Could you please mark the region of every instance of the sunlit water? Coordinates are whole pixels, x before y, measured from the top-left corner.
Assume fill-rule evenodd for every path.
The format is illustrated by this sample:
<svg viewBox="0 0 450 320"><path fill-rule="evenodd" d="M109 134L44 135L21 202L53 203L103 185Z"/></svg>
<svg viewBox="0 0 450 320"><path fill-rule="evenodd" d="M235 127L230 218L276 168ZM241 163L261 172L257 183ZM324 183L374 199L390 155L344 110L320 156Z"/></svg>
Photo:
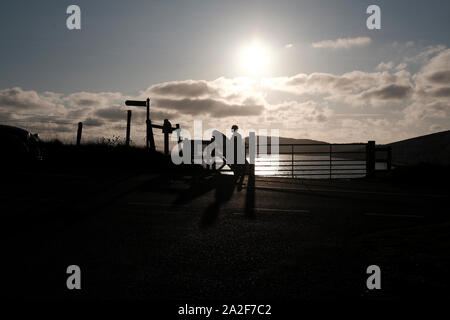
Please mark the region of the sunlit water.
<svg viewBox="0 0 450 320"><path fill-rule="evenodd" d="M294 163L292 163L292 155L286 154L280 155L257 157L255 163L255 174L259 176L287 177L296 178L318 179L355 178L364 177L366 174L366 160L354 160L336 157L331 157L331 161L329 155L304 155L294 154ZM386 163L376 163L376 170L382 170L386 169ZM222 163L218 158L217 164L218 168ZM225 171L224 174L231 174L233 173ZM225 170L230 170L226 165ZM330 174L331 167L331 176Z"/></svg>
<svg viewBox="0 0 450 320"><path fill-rule="evenodd" d="M316 155L300 155L296 154L294 157L294 166L292 166L292 155L269 156L256 158L255 171L255 175L266 176L281 176L299 178L321 179L328 178L351 178L364 177L366 173L366 164L365 160L350 160L336 157L332 157L330 163L330 157L327 155L320 156ZM376 169L385 169L385 163L376 163ZM331 167L331 176L330 174Z"/></svg>

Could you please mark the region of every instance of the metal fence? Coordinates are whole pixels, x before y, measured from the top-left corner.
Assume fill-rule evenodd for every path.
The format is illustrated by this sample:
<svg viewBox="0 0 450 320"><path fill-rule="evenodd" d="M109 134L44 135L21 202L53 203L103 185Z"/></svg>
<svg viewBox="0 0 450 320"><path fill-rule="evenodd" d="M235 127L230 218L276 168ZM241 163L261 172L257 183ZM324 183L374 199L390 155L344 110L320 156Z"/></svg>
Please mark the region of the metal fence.
<svg viewBox="0 0 450 320"><path fill-rule="evenodd" d="M308 178L347 178L368 176L372 176L376 170L391 170L391 152L390 147L375 146L374 140L367 143L342 143L326 144L322 143L310 144L279 144L279 151L274 153L268 152L259 153L261 148L258 148L255 163L255 175L261 175L298 178L303 177ZM267 145L262 148L269 149L271 145ZM377 164L385 164L381 167ZM386 154L380 157L384 153Z"/></svg>
<svg viewBox="0 0 450 320"><path fill-rule="evenodd" d="M250 166L256 175L298 178L325 178L329 179L340 178L370 177L374 175L377 170L391 170L391 156L392 154L390 146L376 146L374 140L367 143L335 143L331 144L325 143L299 144L280 144L272 146L269 144L257 144L255 149L254 166ZM198 147L195 147L194 141L191 140L191 164L197 159L202 164L202 151L206 145L214 140L202 140L198 141ZM248 152L250 147L246 142L246 157L247 161L251 162ZM228 172L233 171L226 167L220 166L220 172ZM236 163L237 145L235 140L234 149L234 163ZM216 170L216 162L209 166L212 170Z"/></svg>

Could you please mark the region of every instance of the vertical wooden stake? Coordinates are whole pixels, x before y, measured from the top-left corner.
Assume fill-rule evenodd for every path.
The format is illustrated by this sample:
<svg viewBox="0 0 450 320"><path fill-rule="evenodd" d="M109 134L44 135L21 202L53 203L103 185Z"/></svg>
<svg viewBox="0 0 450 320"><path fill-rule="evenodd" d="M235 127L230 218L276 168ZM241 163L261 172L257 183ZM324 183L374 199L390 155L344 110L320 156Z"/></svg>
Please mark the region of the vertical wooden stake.
<svg viewBox="0 0 450 320"><path fill-rule="evenodd" d="M332 145L330 142L329 147L329 179L332 179Z"/></svg>
<svg viewBox="0 0 450 320"><path fill-rule="evenodd" d="M181 146L182 140L181 138L180 125L178 124L175 125L177 136L177 142L178 148L178 152L180 155L182 150Z"/></svg>
<svg viewBox="0 0 450 320"><path fill-rule="evenodd" d="M368 141L368 142L366 146L366 177L373 177L375 173L375 141Z"/></svg>
<svg viewBox="0 0 450 320"><path fill-rule="evenodd" d="M164 154L167 156L169 156L169 133L165 132L167 133L164 133Z"/></svg>
<svg viewBox="0 0 450 320"><path fill-rule="evenodd" d="M130 135L131 119L132 112L133 111L129 110L127 112L127 120L126 137L126 146L129 146L130 142Z"/></svg>
<svg viewBox="0 0 450 320"><path fill-rule="evenodd" d="M294 178L294 146L292 143L291 148L291 170L292 178Z"/></svg>
<svg viewBox="0 0 450 320"><path fill-rule="evenodd" d="M79 122L78 125L77 134L77 138L76 145L79 146L80 146L82 134L82 129L83 125L82 122Z"/></svg>
<svg viewBox="0 0 450 320"><path fill-rule="evenodd" d="M153 133L151 124L150 115L150 100L151 99L147 98L146 103L147 112L146 127L146 147L151 149L151 150L155 151L155 145Z"/></svg>

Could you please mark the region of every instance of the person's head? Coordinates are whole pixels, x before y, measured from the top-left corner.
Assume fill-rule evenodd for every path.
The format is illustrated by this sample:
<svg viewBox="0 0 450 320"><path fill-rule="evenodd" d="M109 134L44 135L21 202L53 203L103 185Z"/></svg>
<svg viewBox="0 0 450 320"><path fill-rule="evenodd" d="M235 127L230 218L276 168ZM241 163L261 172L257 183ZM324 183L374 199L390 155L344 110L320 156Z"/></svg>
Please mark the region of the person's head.
<svg viewBox="0 0 450 320"><path fill-rule="evenodd" d="M231 129L232 129L233 133L234 132L238 130L238 126L237 125L233 125Z"/></svg>

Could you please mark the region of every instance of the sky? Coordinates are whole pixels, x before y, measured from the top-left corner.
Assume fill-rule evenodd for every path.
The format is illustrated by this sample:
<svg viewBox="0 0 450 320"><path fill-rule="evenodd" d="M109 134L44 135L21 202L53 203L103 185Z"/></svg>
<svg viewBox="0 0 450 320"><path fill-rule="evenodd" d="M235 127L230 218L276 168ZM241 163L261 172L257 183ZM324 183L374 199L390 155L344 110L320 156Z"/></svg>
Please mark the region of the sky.
<svg viewBox="0 0 450 320"><path fill-rule="evenodd" d="M156 124L165 118L190 130L194 120L203 120L203 128L229 129L235 122L243 130L278 129L281 136L336 142L364 142L370 140L385 143L450 129L450 1L370 1L352 0L330 1L318 0L298 1L217 1L213 0L151 1L37 1L5 0L0 3L0 123L21 126L48 138L74 139L77 122L83 121L85 134L91 138L119 136L123 138L126 119L125 99L152 99L151 116ZM137 144L144 143L144 109L133 108L132 140ZM367 7L374 4L381 8L381 30L369 30L366 25ZM81 8L81 30L68 30L66 9L73 3Z"/></svg>

